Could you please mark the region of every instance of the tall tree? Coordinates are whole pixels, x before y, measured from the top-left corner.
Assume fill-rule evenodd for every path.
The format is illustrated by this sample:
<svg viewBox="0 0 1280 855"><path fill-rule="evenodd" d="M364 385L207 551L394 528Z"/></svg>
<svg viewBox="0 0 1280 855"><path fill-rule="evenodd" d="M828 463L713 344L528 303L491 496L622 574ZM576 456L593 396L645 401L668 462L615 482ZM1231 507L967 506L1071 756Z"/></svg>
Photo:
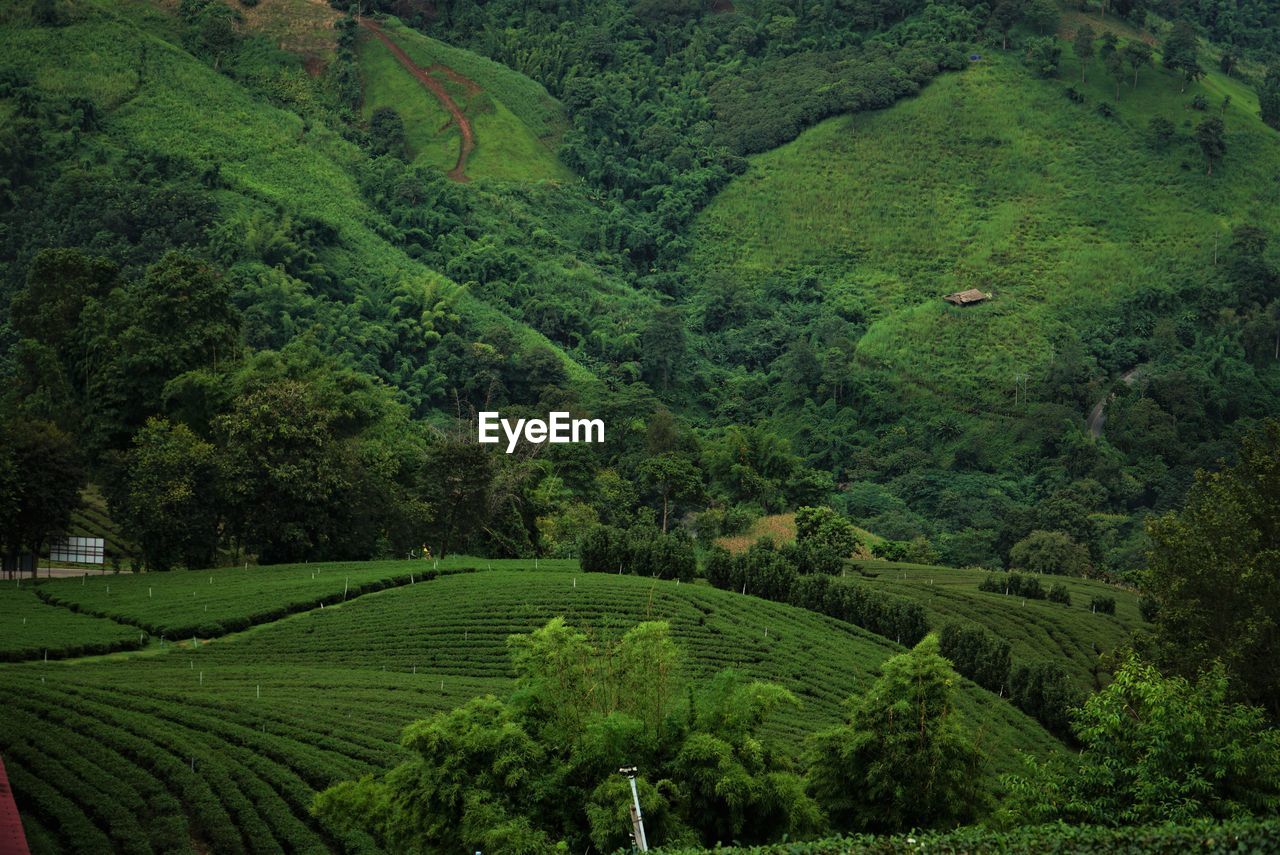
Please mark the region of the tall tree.
<svg viewBox="0 0 1280 855"><path fill-rule="evenodd" d="M214 422L223 453L219 460L231 531L265 563L330 557L329 543L338 532L335 521L350 485L349 467L333 434L337 416L305 381L285 378L241 395L229 411Z"/></svg>
<svg viewBox="0 0 1280 855"><path fill-rule="evenodd" d="M0 427L0 456L14 492L6 499L7 511L0 519L4 520L3 546L10 554L27 551L38 554L54 535L65 533L69 527L72 515L81 504L80 489L84 481L84 473L78 450L71 436L51 423L22 417L13 418Z"/></svg>
<svg viewBox="0 0 1280 855"><path fill-rule="evenodd" d="M1158 605L1155 629L1162 665L1190 677L1220 659L1228 668L1234 684L1245 699L1265 705L1274 715L1280 715L1280 659L1274 654L1280 645L1280 422L1271 420L1243 442L1237 463L1218 472L1199 472L1182 511L1163 516L1149 523L1151 546L1144 593Z"/></svg>
<svg viewBox="0 0 1280 855"><path fill-rule="evenodd" d="M686 339L683 317L680 311L673 307L661 307L655 310L649 322L641 333L641 361L645 379L655 390L668 390L674 383L685 359Z"/></svg>
<svg viewBox="0 0 1280 855"><path fill-rule="evenodd" d="M125 469L115 488L108 491L113 518L118 521L124 534L137 545L148 568L164 572L178 565L193 569L208 566L213 562L219 540L219 506L217 494L217 469L214 446L198 437L185 425L153 418L133 437L133 447L127 455Z"/></svg>
<svg viewBox="0 0 1280 855"><path fill-rule="evenodd" d="M1183 77L1182 91L1185 92L1187 84L1203 76L1203 70L1199 62L1198 47L1198 36L1194 25L1183 19L1174 24L1163 46L1163 65L1167 68L1181 73Z"/></svg>
<svg viewBox="0 0 1280 855"><path fill-rule="evenodd" d="M421 490L431 508L431 522L429 532L432 548L440 558L467 545L486 523L486 511L495 471L493 456L486 447L478 444L469 430L457 427L440 433L429 447L421 481Z"/></svg>
<svg viewBox="0 0 1280 855"><path fill-rule="evenodd" d="M1195 129L1195 137L1206 159L1207 165L1207 174L1212 176L1214 164L1222 159L1226 153L1225 128L1222 118L1212 117L1201 122Z"/></svg>
<svg viewBox="0 0 1280 855"><path fill-rule="evenodd" d="M1115 81L1116 88L1115 95L1117 102L1120 98L1121 86L1127 76L1125 68L1123 54L1119 50L1106 55L1104 59L1104 65Z"/></svg>
<svg viewBox="0 0 1280 855"><path fill-rule="evenodd" d="M1086 67L1093 60L1096 50L1095 43L1096 35L1093 29L1087 24L1082 24L1077 30L1073 42L1073 49L1080 66L1080 79L1083 84L1086 79Z"/></svg>
<svg viewBox="0 0 1280 855"><path fill-rule="evenodd" d="M1264 122L1271 127L1280 130L1280 64L1274 64L1268 67L1266 74L1257 91L1261 117Z"/></svg>
<svg viewBox="0 0 1280 855"><path fill-rule="evenodd" d="M657 494L661 502L661 531L667 533L670 514L673 503L697 497L703 491L701 474L694 462L686 453L668 452L647 458L641 463L638 472L642 481L646 482Z"/></svg>
<svg viewBox="0 0 1280 855"><path fill-rule="evenodd" d="M952 695L957 676L940 653L938 636L930 634L909 652L892 657L882 667L882 673L865 696L853 703L848 723L816 735L810 750L810 789L838 829L886 831L953 825L972 817L978 806L983 759L957 720Z"/></svg>
<svg viewBox="0 0 1280 855"><path fill-rule="evenodd" d="M1132 40L1125 44L1122 53L1125 60L1133 72L1133 87L1137 89L1139 69L1152 63L1152 48L1147 44L1139 40Z"/></svg>

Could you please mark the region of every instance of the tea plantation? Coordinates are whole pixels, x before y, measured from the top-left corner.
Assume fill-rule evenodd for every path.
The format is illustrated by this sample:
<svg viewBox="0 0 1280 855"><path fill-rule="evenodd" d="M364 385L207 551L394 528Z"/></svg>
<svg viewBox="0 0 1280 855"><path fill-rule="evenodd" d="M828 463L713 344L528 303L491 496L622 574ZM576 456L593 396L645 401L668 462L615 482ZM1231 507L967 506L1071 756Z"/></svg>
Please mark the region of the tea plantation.
<svg viewBox="0 0 1280 855"><path fill-rule="evenodd" d="M9 664L0 669L0 699L12 724L0 736L0 746L34 851L323 851L341 842L307 813L313 793L337 781L383 769L398 756L397 739L405 724L484 693L504 694L511 686L506 636L536 628L555 615L605 637L620 633L641 620L665 619L688 658L682 670L693 682L726 668L786 685L802 700L802 707L779 715L768 730L788 752L798 752L806 735L841 718L845 699L866 689L880 664L901 647L863 630L801 609L695 584L577 572L571 562L497 562L450 559L432 580L425 562L371 562L56 580L40 584L41 595L80 609L112 610L121 620L161 627L189 627L211 619L237 626L268 620L234 636L209 640L151 641L145 651L104 658ZM1011 705L965 680L959 709L998 772L1017 768L1020 751L1045 756L1061 749L1058 742ZM24 584L23 601L30 614L112 630L136 640L137 628L40 602ZM0 647L17 646L11 620L0 634ZM19 602L16 585L5 604ZM369 841L347 840L356 850Z"/></svg>

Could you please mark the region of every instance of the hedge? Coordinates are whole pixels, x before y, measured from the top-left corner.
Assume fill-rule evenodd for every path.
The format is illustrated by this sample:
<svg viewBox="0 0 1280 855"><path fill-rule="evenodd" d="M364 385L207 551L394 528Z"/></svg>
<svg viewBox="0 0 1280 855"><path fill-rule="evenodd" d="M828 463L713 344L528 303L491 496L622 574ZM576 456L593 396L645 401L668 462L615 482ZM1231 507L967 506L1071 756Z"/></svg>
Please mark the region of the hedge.
<svg viewBox="0 0 1280 855"><path fill-rule="evenodd" d="M1250 853L1256 855L1280 854L1280 820L1269 819L1218 823L1209 821L1181 826L1168 825L1119 828L1058 825L1021 828L1005 832L976 827L951 831L887 836L861 835L803 843L785 843L766 846L718 849L714 851L744 855L892 855L899 853L929 853L933 855L992 852L1038 855L1042 853L1071 853L1081 855L1179 855L1183 853ZM666 855L690 855L707 851L699 849L657 849Z"/></svg>

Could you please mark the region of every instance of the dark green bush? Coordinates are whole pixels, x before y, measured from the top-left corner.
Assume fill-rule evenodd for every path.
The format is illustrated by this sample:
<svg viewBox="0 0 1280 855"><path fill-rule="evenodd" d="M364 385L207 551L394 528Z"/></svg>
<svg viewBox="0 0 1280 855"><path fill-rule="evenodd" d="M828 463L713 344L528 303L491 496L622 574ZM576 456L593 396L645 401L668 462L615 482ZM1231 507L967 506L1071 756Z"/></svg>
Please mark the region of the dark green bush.
<svg viewBox="0 0 1280 855"><path fill-rule="evenodd" d="M980 625L951 622L944 626L940 634L941 654L951 661L956 671L991 691L1003 695L1007 689L1011 664L1010 644Z"/></svg>
<svg viewBox="0 0 1280 855"><path fill-rule="evenodd" d="M1064 666L1056 662L1035 662L1017 666L1010 672L1010 698L1015 705L1037 720L1053 733L1064 739L1071 738L1070 713L1083 699Z"/></svg>

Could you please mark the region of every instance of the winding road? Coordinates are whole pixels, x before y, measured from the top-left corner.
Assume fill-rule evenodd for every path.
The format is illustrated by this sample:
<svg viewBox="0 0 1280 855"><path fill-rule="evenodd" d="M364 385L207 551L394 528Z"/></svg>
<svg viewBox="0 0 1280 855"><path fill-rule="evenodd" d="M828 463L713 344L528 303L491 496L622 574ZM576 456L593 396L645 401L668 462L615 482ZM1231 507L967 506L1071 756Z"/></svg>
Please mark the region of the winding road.
<svg viewBox="0 0 1280 855"><path fill-rule="evenodd" d="M465 173L466 162L476 144L474 130L469 119L450 95L441 81L429 72L438 70L473 93L481 91L479 85L448 67L436 65L426 70L415 64L402 48L387 35L375 21L362 17L359 23L378 38L391 52L405 69L409 71L444 107L451 116L451 122L460 129L461 141L456 165L446 174L453 180L463 182L470 180Z"/></svg>
<svg viewBox="0 0 1280 855"><path fill-rule="evenodd" d="M1095 439L1100 437L1106 420L1106 406L1115 396L1115 392L1108 392L1092 408L1087 419L1087 423L1090 434ZM1140 374L1143 366L1138 366L1130 370L1121 376L1120 380L1127 386L1132 385Z"/></svg>

